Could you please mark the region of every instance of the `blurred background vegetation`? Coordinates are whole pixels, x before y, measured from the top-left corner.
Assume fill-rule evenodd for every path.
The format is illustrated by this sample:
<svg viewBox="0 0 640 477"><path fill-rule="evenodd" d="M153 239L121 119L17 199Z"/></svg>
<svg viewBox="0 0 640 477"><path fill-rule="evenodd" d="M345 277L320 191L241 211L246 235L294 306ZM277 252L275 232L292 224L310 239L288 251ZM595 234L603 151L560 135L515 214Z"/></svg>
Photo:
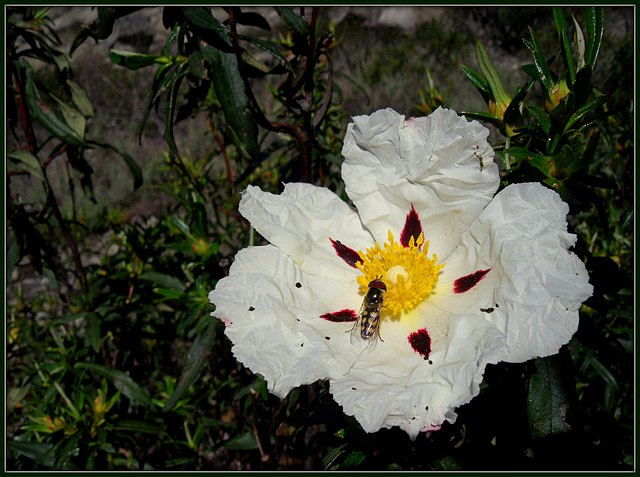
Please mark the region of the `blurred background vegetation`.
<svg viewBox="0 0 640 477"><path fill-rule="evenodd" d="M630 7L604 8L604 33L585 99L565 116L541 110L545 93L522 65L532 64L532 55L521 39L534 39L547 60L562 50L551 7L459 7L396 7L247 8L151 7L145 8L7 7L7 24L6 310L5 314L7 470L83 469L92 470L629 470L635 468L633 215L634 193L634 10ZM546 360L488 367L479 397L460 409L457 422L411 440L399 428L367 434L333 402L326 382L300 387L282 401L267 393L264 381L236 362L220 321L211 319L207 294L227 272L236 252L252 240L250 228L237 212L239 194L249 183L277 193L283 181L304 180L331 188L346 199L340 176L342 138L350 117L390 107L408 116L427 114L440 105L485 118L505 176L503 185L520 180L540 180L560 191L571 206L570 229L580 237L575 251L586 263L597 292L582 309L579 331L559 355ZM496 97L495 85L461 69L461 65L480 72L495 71L510 99L526 89L527 114L518 117L521 135L508 132L508 115L489 118L486 104ZM561 177L550 170L566 158L536 145L541 132L554 133L578 154ZM589 9L565 8L570 41L573 45L574 19L588 35ZM536 177L518 153L527 149L553 162L536 164ZM480 64L477 58L484 50L492 62ZM562 72L560 55L550 66ZM579 130L567 125L576 118Z"/></svg>

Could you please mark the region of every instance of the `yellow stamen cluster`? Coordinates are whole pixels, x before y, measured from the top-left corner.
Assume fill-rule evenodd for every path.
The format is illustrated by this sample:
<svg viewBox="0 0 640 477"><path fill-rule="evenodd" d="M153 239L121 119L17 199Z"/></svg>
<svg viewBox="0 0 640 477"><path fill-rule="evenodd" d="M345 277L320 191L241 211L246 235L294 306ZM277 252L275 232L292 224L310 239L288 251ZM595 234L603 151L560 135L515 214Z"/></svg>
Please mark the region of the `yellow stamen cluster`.
<svg viewBox="0 0 640 477"><path fill-rule="evenodd" d="M434 253L431 259L427 257L429 242L424 240L422 232L416 243L413 236L407 248L396 242L390 230L388 236L388 242L384 243L382 249L377 242L374 247L366 250L366 254L359 251L359 255L363 262L356 264L363 274L357 278L361 293L366 293L370 282L376 279L381 279L386 285L387 289L384 301L384 309L394 315L410 311L429 296L438 280L440 271L445 265L436 265L437 257ZM420 248L424 241L424 246L421 251Z"/></svg>

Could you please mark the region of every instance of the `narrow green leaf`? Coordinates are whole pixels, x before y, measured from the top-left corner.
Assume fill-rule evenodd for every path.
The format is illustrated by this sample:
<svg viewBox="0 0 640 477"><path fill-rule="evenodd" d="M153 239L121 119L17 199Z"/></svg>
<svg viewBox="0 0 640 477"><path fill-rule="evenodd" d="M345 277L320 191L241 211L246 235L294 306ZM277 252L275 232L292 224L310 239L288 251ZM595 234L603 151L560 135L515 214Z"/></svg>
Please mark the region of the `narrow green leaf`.
<svg viewBox="0 0 640 477"><path fill-rule="evenodd" d="M535 359L536 372L529 378L528 389L527 410L531 435L533 440L570 431L570 426L565 419L572 399L570 394L575 388L575 382L573 378L571 357L562 349L561 353L544 358Z"/></svg>
<svg viewBox="0 0 640 477"><path fill-rule="evenodd" d="M211 46L200 43L200 47L204 58L209 64L212 72L212 83L217 97L222 107L227 122L236 139L236 146L251 158L257 157L259 150L257 138L258 134L257 122L250 108L250 102L245 90L245 84L239 71L235 54L223 52Z"/></svg>
<svg viewBox="0 0 640 477"><path fill-rule="evenodd" d="M566 20L561 7L553 7L553 13L559 38L561 44L561 48L565 66L568 71L569 77L569 88L572 89L575 79L575 68L573 62L572 54L568 34Z"/></svg>
<svg viewBox="0 0 640 477"><path fill-rule="evenodd" d="M45 172L37 157L26 151L20 150L13 150L7 153L7 158L19 164L26 172L46 183Z"/></svg>
<svg viewBox="0 0 640 477"><path fill-rule="evenodd" d="M80 112L86 117L90 117L94 116L94 110L91 102L85 90L76 82L71 80L67 80L67 85L71 91L72 99L74 103Z"/></svg>
<svg viewBox="0 0 640 477"><path fill-rule="evenodd" d="M494 100L500 104L510 104L511 98L507 93L497 72L490 58L486 49L480 40L476 40L476 53L479 66L486 78Z"/></svg>
<svg viewBox="0 0 640 477"><path fill-rule="evenodd" d="M218 33L228 33L229 27L218 20L212 15L208 9L210 7L196 6L191 6L189 7L182 7L182 11L186 19L193 24L204 29L212 30Z"/></svg>
<svg viewBox="0 0 640 477"><path fill-rule="evenodd" d="M152 65L160 65L172 62L171 58L160 55L141 54L129 51L112 49L109 53L109 58L113 63L127 68L131 70L135 70Z"/></svg>
<svg viewBox="0 0 640 477"><path fill-rule="evenodd" d="M505 153L510 155L511 157L530 165L534 167L543 173L547 177L550 175L549 166L550 159L545 155L533 153L525 148L519 147L512 147L504 150Z"/></svg>
<svg viewBox="0 0 640 477"><path fill-rule="evenodd" d="M168 300L177 300L181 298L183 294L182 292L175 290L159 287L158 288L154 288L154 292L160 295L164 298Z"/></svg>
<svg viewBox="0 0 640 477"><path fill-rule="evenodd" d="M166 64L159 67L155 74L151 89L149 93L150 98L146 108L143 114L138 133L138 138L139 144L142 144L142 135L149 115L153 107L161 96L170 82L174 80L175 75L180 74L180 68L172 64Z"/></svg>
<svg viewBox="0 0 640 477"><path fill-rule="evenodd" d="M604 379L605 382L612 387L613 390L618 391L620 386L614 376L608 368L599 361L596 357L593 357L590 362L591 366L595 369L599 376Z"/></svg>
<svg viewBox="0 0 640 477"><path fill-rule="evenodd" d="M33 80L33 73L31 67L27 66L25 73L25 91L30 110L34 119L38 122L53 135L64 142L71 145L82 148L88 148L89 146L81 136L80 136L47 105L43 102L40 93Z"/></svg>
<svg viewBox="0 0 640 477"><path fill-rule="evenodd" d="M547 92L553 85L553 81L552 76L542 52L535 33L531 27L528 27L533 41L529 41L523 38L523 41L530 51L532 55L537 72L538 70L539 79L545 90L545 97Z"/></svg>
<svg viewBox="0 0 640 477"><path fill-rule="evenodd" d="M163 136L169 147L169 153L171 158L174 159L178 155L178 151L173 131L176 104L179 91L179 86L188 69L188 63L184 63L178 68L178 72L172 79L169 85L167 95L165 116L165 127Z"/></svg>
<svg viewBox="0 0 640 477"><path fill-rule="evenodd" d="M608 99L606 96L602 95L597 97L583 106L576 110L574 114L570 117L565 126L564 130L565 132L572 128L574 124L582 119L585 115L594 110L602 106L606 103Z"/></svg>
<svg viewBox="0 0 640 477"><path fill-rule="evenodd" d="M177 217L173 216L168 219L168 220L170 224L171 225L179 230L184 234L187 235L191 235L190 227L182 220Z"/></svg>
<svg viewBox="0 0 640 477"><path fill-rule="evenodd" d="M87 369L107 377L113 380L114 386L118 389L122 389L123 394L129 398L133 403L142 405L146 407L151 407L152 403L147 390L138 384L128 375L121 371L108 368L104 366L91 363L84 363L80 362L75 364L74 368Z"/></svg>
<svg viewBox="0 0 640 477"><path fill-rule="evenodd" d="M365 460L366 454L362 452L356 451L352 451L346 458L339 467L339 470L350 470L355 469Z"/></svg>
<svg viewBox="0 0 640 477"><path fill-rule="evenodd" d="M238 38L249 42L267 52L280 61L285 67L288 71L295 72L292 66L281 51L279 45L273 42L250 37L242 35L238 35Z"/></svg>
<svg viewBox="0 0 640 477"><path fill-rule="evenodd" d="M71 105L58 96L50 92L49 95L55 100L59 107L65 121L76 133L79 137L84 138L86 125L86 118L76 107Z"/></svg>
<svg viewBox="0 0 640 477"><path fill-rule="evenodd" d="M551 121L548 115L539 107L532 105L527 106L527 110L534 118L537 122L540 127L546 135L549 135L551 128Z"/></svg>
<svg viewBox="0 0 640 477"><path fill-rule="evenodd" d="M488 104L490 99L490 92L489 85L485 79L478 73L472 69L463 65L461 65L462 70L467 77L480 93L482 96L486 104Z"/></svg>
<svg viewBox="0 0 640 477"><path fill-rule="evenodd" d="M163 410L168 411L172 409L184 393L199 377L207 361L206 355L211 349L214 341L215 333L215 323L212 317L208 322L204 333L197 336L187 353L185 365L179 384L164 406Z"/></svg>
<svg viewBox="0 0 640 477"><path fill-rule="evenodd" d="M445 456L444 458L437 460L430 465L429 466L430 469L436 471L464 471L463 467L451 456Z"/></svg>
<svg viewBox="0 0 640 477"><path fill-rule="evenodd" d="M586 12L586 21L587 41L586 56L585 61L593 70L599 52L602 41L604 28L603 19L603 7L587 7Z"/></svg>
<svg viewBox="0 0 640 477"><path fill-rule="evenodd" d="M340 455L346 452L344 449L347 447L348 443L346 443L332 449L321 461L321 465L323 469L328 470Z"/></svg>
<svg viewBox="0 0 640 477"><path fill-rule="evenodd" d="M11 440L7 440L6 445L8 450L18 453L44 466L44 467L53 468L55 461L55 445L52 443L26 442Z"/></svg>
<svg viewBox="0 0 640 477"><path fill-rule="evenodd" d="M78 410L72 401L68 397L58 382L53 383L58 392L63 398L69 410L70 415L76 420L80 420L80 415Z"/></svg>
<svg viewBox="0 0 640 477"><path fill-rule="evenodd" d="M583 33L577 20L573 16L574 25L575 27L574 40L576 47L578 58L577 70L579 71L584 67L586 63L585 59L586 51L586 45Z"/></svg>
<svg viewBox="0 0 640 477"><path fill-rule="evenodd" d="M287 24L292 28L294 32L303 37L307 37L310 33L307 25L305 21L300 17L294 13L290 7L274 7L276 11Z"/></svg>
<svg viewBox="0 0 640 477"><path fill-rule="evenodd" d="M115 425L115 429L134 432L161 434L163 432L161 428L150 423L145 421L129 420L121 420Z"/></svg>

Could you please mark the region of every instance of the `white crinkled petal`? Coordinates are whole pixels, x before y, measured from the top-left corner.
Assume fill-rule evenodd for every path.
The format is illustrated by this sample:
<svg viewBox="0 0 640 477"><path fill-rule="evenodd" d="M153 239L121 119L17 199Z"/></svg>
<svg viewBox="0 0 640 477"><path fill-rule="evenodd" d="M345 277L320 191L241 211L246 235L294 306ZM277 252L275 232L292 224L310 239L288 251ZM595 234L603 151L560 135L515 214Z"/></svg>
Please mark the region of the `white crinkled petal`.
<svg viewBox="0 0 640 477"><path fill-rule="evenodd" d="M226 323L225 333L233 343L232 351L236 358L255 373L261 374L267 381L269 390L282 398L294 387L314 382L319 379L338 378L349 371L362 349L351 344L349 334L352 323L333 323L319 317L323 314L348 308L357 310L362 299L358 294L357 284L346 288L344 283L304 273L295 262L271 245L243 249L237 255L228 276L220 281L208 297L217 309L211 314Z"/></svg>
<svg viewBox="0 0 640 477"><path fill-rule="evenodd" d="M240 212L263 237L276 246L284 253L298 262L304 271L329 277L333 280L352 282L359 273L357 269L345 265L344 261L338 257L330 239L337 240L357 252L371 246L373 242L371 235L363 226L357 213L329 189L301 183L290 183L285 185L285 189L280 196L265 192L254 186L249 186L243 194L239 207Z"/></svg>
<svg viewBox="0 0 640 477"><path fill-rule="evenodd" d="M490 131L474 120L470 122L450 110L439 108L429 116L405 120L403 116L390 109L380 110L369 116L356 116L348 127L342 152L346 159L342 167L342 175L346 185L346 191L356 206L364 224L378 241L386 242L388 230L397 231L402 230L406 216L412 205L419 214L424 231L429 230L430 249L441 261L449 254L458 242L461 235L491 199L499 185L498 167L493 161L494 153L486 139Z"/></svg>
<svg viewBox="0 0 640 477"><path fill-rule="evenodd" d="M408 339L409 331L404 323L385 321L380 325L384 342L378 341L373 349L365 350L347 375L331 381L331 391L336 401L343 406L345 413L354 416L368 433L397 425L407 432L412 440L419 432L439 429L444 421L454 422L456 417L455 408L469 402L479 391L479 387L486 365L499 362L507 351L503 335L495 326L473 315L452 315L427 305L420 312L428 330L435 317L447 323L448 333L433 343L430 358L431 364L411 348Z"/></svg>
<svg viewBox="0 0 640 477"><path fill-rule="evenodd" d="M575 243L576 237L567 232L566 216L568 207L555 192L536 183L510 185L498 194L463 236L459 247L446 262L439 285L445 288L452 285L455 279L485 269L492 269L474 288L463 294L437 297L435 302L454 313L475 313L493 323L506 335L509 354L504 361L520 362L557 353L561 346L568 342L577 329L579 318L578 311L581 305L593 292L584 263L568 249Z"/></svg>

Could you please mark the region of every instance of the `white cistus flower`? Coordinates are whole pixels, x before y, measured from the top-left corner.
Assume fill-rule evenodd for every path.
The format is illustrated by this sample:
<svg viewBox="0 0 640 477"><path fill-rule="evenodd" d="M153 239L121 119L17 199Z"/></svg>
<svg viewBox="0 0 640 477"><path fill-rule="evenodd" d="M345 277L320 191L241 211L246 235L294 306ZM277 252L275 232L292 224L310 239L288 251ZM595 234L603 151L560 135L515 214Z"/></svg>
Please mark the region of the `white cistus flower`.
<svg viewBox="0 0 640 477"><path fill-rule="evenodd" d="M510 185L496 195L500 176L487 140L488 130L480 124L458 116L454 111L439 108L428 117L407 119L389 108L353 118L344 139L342 177L355 210L327 188L299 183L286 184L283 194L273 195L250 185L243 194L238 210L270 244L245 248L238 253L227 278L222 279L208 297L215 306L213 316L224 321L235 358L266 379L269 391L282 398L294 387L328 378L334 399L369 432L398 425L414 440L419 432L439 429L444 421L455 422L455 409L476 397L487 363L516 362L552 355L571 339L578 326L578 309L593 291L584 263L569 250L577 238L567 232L566 217L568 207L555 192L536 183Z"/></svg>

